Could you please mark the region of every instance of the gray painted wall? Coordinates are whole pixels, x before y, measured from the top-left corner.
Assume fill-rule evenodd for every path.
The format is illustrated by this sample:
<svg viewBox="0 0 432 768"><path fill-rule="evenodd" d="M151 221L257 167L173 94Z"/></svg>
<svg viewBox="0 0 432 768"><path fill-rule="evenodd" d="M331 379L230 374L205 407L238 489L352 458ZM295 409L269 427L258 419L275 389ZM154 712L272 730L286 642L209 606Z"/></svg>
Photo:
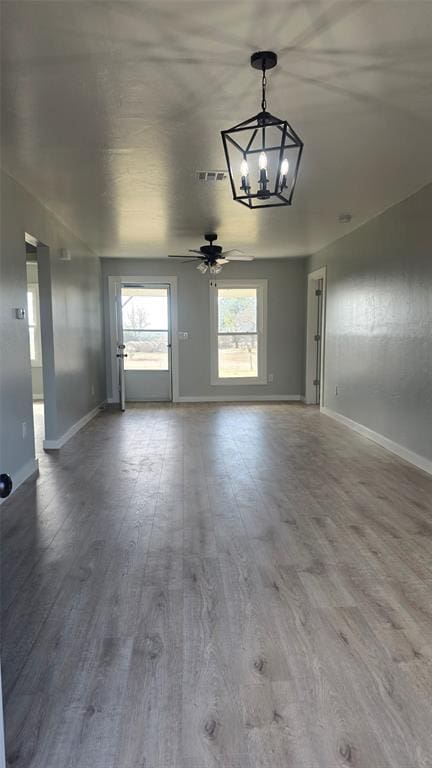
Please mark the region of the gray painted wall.
<svg viewBox="0 0 432 768"><path fill-rule="evenodd" d="M101 299L101 276L100 261L64 226L41 204L10 177L2 171L1 186L0 339L0 470L15 475L34 458L31 373L27 322L15 319L14 307L26 307L26 269L25 232L28 232L50 247L48 261L39 272L40 283L48 271L51 282L53 323L54 329L52 356L54 362L55 378L52 389L52 404L49 438L57 439L78 420L105 399L105 383ZM71 262L62 262L57 258L60 248L69 248L73 254ZM27 437L22 438L22 424L27 422ZM94 396L90 393L93 384Z"/></svg>
<svg viewBox="0 0 432 768"><path fill-rule="evenodd" d="M324 405L432 461L432 184L368 222L352 233L325 248L309 259L308 272L327 264L327 301Z"/></svg>
<svg viewBox="0 0 432 768"><path fill-rule="evenodd" d="M187 331L190 339L179 342L179 384L181 397L244 395L252 396L273 395L302 395L304 390L304 353L305 331L306 259L273 259L231 264L223 268L220 279L268 279L268 358L267 371L274 374L274 382L266 385L232 386L211 386L210 381L210 334L209 279L198 272L193 263L182 264L180 260L169 259L145 260L144 259L102 259L102 269L104 284L106 350L110 351L108 301L108 276L156 276L169 275L178 277L178 305L179 331ZM110 361L107 353L107 393L112 392Z"/></svg>

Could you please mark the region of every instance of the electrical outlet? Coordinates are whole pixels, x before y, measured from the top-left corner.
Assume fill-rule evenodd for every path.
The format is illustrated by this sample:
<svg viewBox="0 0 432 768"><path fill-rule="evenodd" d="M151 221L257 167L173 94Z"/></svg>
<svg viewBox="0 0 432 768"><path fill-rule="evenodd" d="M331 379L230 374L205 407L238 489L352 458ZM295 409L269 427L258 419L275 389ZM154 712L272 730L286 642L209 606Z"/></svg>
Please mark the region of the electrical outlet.
<svg viewBox="0 0 432 768"><path fill-rule="evenodd" d="M335 396L338 396L338 385L336 385L335 388Z"/></svg>
<svg viewBox="0 0 432 768"><path fill-rule="evenodd" d="M268 375L268 383L273 383L274 381L274 375L275 374L271 373L269 374Z"/></svg>
<svg viewBox="0 0 432 768"><path fill-rule="evenodd" d="M26 437L27 435L27 424L24 420L24 422L22 422L22 437L23 441Z"/></svg>

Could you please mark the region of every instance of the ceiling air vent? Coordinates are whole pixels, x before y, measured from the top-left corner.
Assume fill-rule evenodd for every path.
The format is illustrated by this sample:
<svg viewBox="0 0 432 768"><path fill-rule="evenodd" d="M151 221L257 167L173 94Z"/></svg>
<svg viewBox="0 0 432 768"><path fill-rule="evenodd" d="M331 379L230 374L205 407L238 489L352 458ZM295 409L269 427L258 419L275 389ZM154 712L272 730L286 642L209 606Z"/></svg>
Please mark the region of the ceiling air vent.
<svg viewBox="0 0 432 768"><path fill-rule="evenodd" d="M196 171L196 177L198 181L208 182L223 181L227 178L227 172L223 170L211 170L207 171Z"/></svg>

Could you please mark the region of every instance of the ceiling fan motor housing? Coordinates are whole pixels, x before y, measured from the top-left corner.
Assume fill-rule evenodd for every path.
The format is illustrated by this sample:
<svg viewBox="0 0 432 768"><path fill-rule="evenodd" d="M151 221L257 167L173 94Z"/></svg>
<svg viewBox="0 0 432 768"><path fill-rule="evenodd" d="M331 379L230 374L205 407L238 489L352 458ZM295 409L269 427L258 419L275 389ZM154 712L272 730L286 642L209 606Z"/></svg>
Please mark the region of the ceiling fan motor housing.
<svg viewBox="0 0 432 768"><path fill-rule="evenodd" d="M221 252L222 254L222 247L220 246L212 245L206 246L200 246L200 250L204 255L209 256L213 256L217 257Z"/></svg>
<svg viewBox="0 0 432 768"><path fill-rule="evenodd" d="M209 245L204 245L199 248L201 252L205 258L205 264L213 265L222 252L222 247L213 244L216 239L217 241L217 233L206 233L204 236L205 240L211 244Z"/></svg>

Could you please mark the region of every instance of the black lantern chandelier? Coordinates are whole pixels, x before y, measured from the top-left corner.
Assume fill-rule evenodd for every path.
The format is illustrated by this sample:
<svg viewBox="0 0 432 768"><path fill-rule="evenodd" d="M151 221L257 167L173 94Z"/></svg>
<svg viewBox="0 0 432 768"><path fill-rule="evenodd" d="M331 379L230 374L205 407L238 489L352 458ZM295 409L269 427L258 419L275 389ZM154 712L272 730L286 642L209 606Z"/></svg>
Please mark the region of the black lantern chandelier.
<svg viewBox="0 0 432 768"><path fill-rule="evenodd" d="M267 111L266 92L266 71L276 66L278 57L273 51L255 52L251 58L251 66L262 71L262 91L261 112L231 128L221 132L234 200L238 201L249 208L258 208L291 205L303 147L302 141L287 121L274 116Z"/></svg>

